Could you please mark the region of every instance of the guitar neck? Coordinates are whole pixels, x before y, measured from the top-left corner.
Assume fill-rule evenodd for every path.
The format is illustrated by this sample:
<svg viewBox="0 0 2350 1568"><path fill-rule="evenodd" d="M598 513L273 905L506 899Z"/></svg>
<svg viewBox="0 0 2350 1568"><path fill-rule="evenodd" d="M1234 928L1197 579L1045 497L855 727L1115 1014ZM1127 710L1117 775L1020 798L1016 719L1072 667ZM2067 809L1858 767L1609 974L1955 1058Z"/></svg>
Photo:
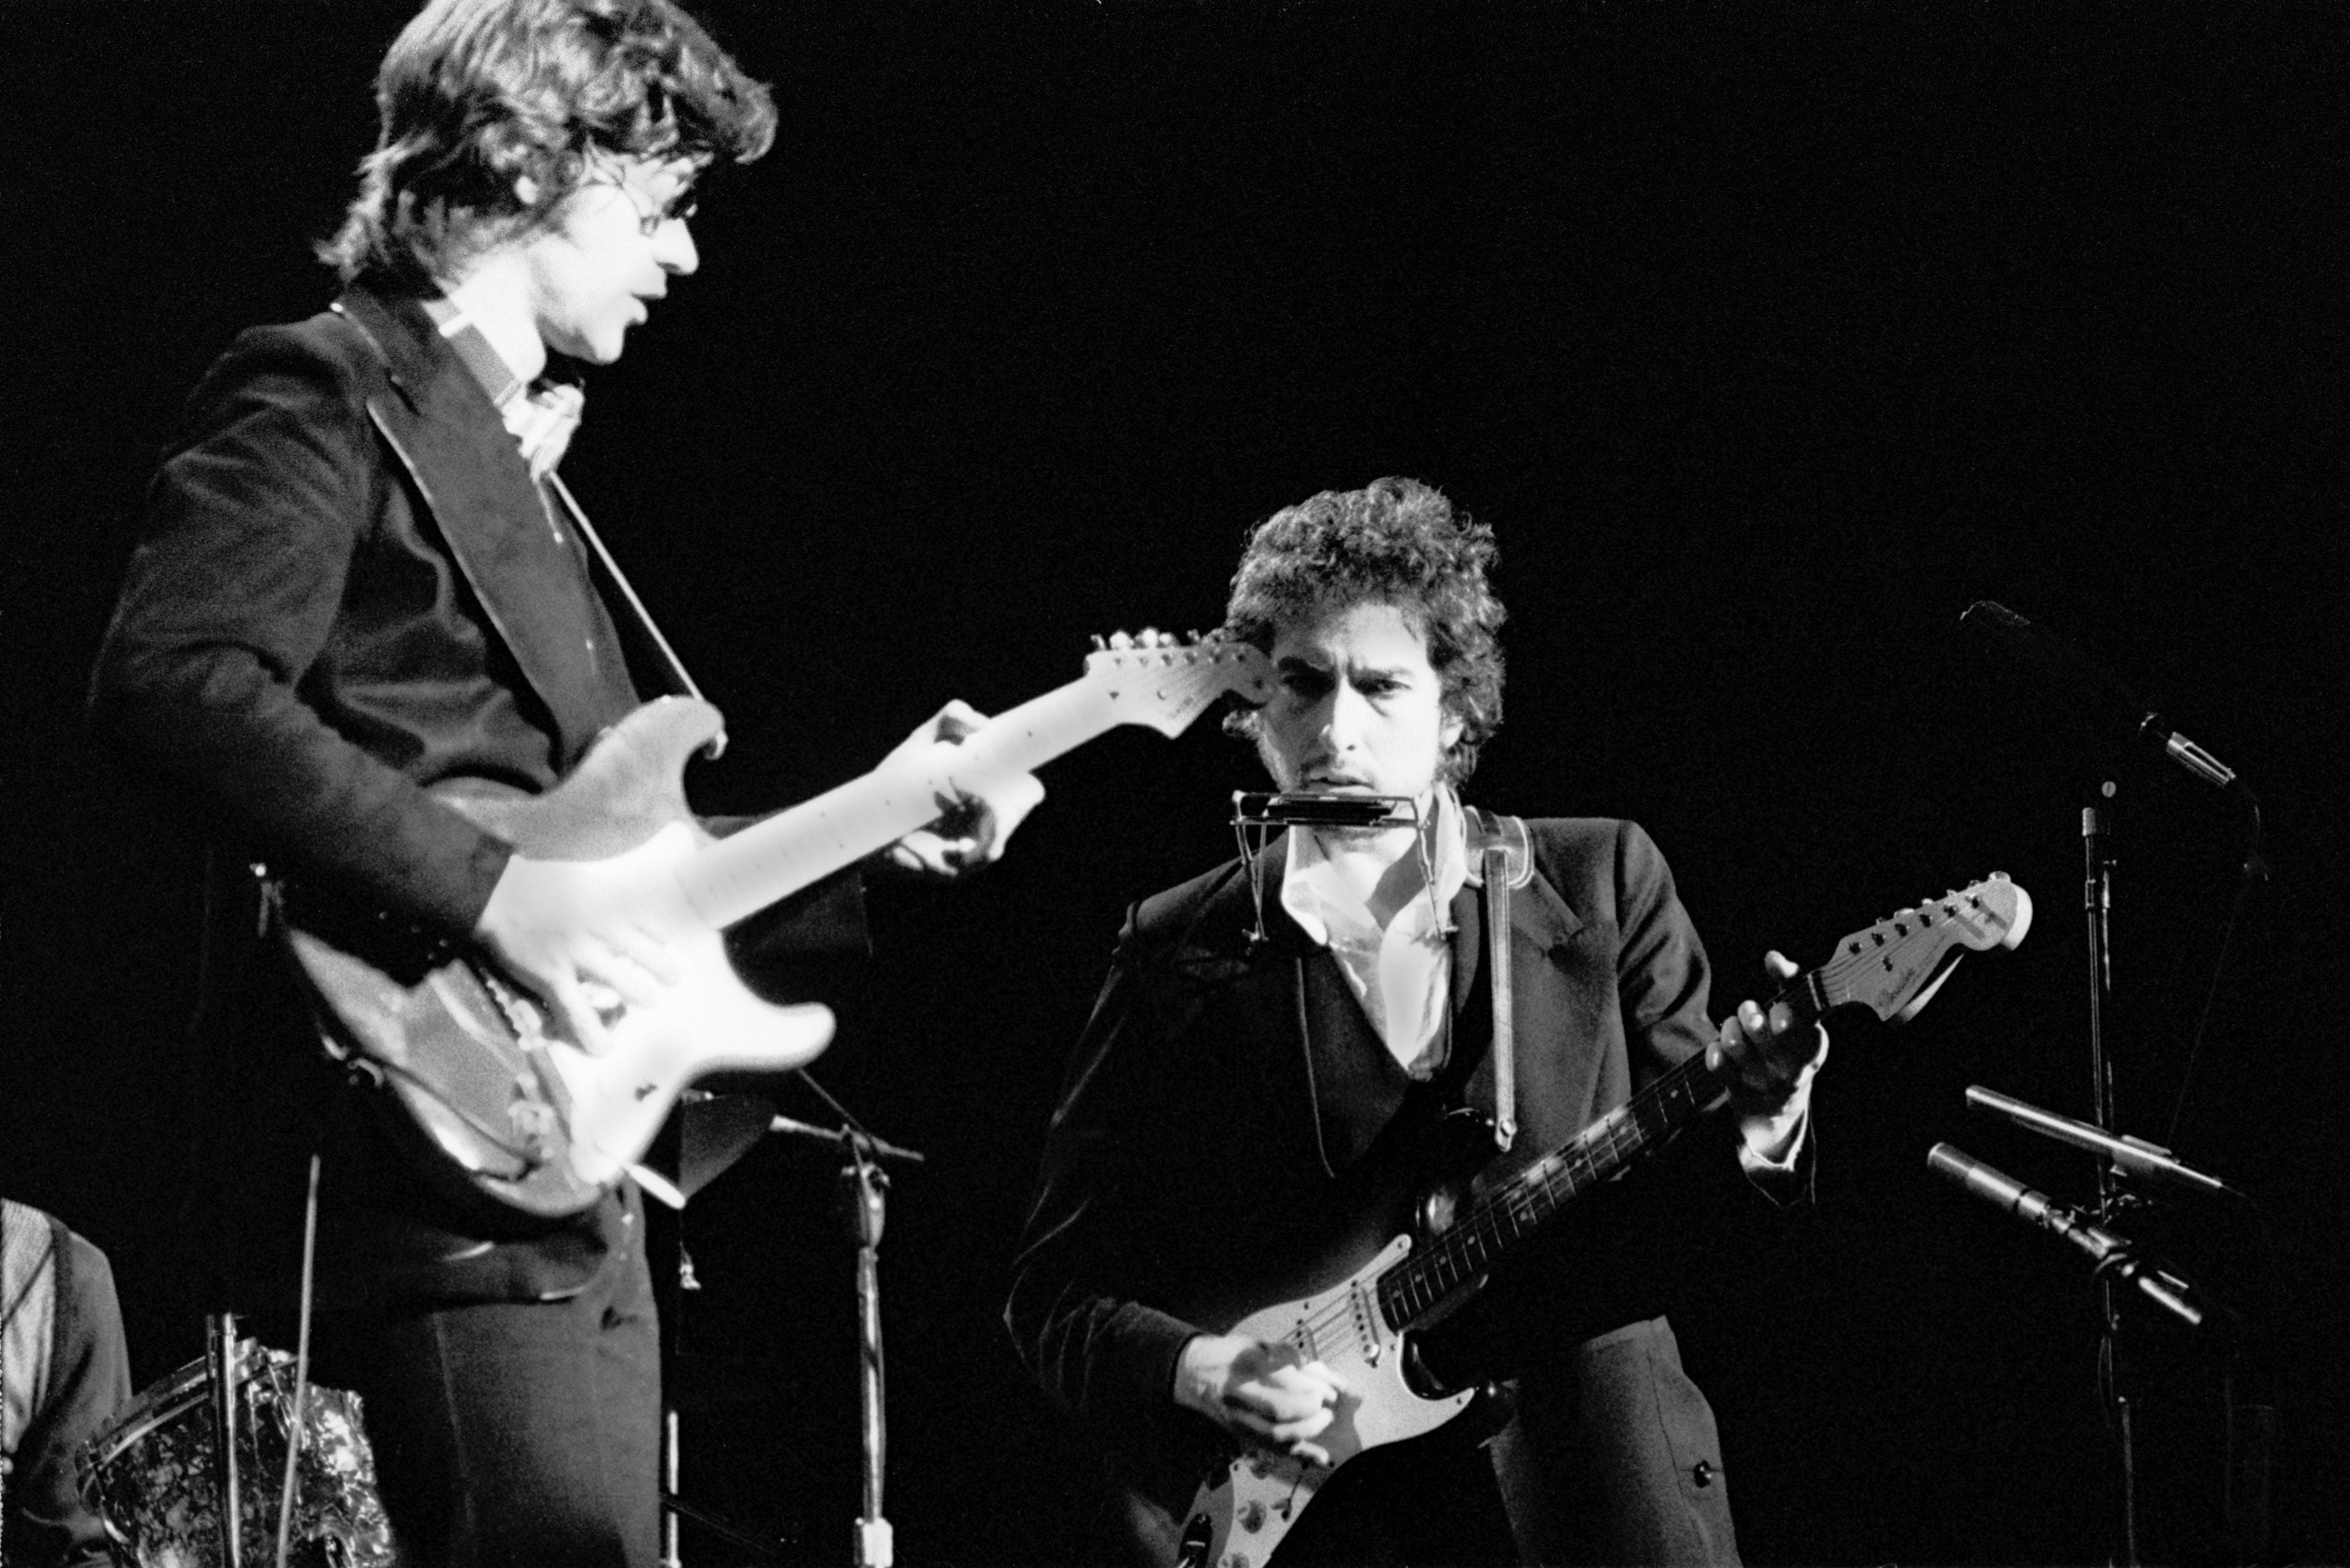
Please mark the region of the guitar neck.
<svg viewBox="0 0 2350 1568"><path fill-rule="evenodd" d="M1686 1126L1713 1110L1729 1096L1726 1075L1708 1069L1701 1051L1674 1067L1619 1107L1480 1198L1424 1247L1417 1248L1382 1275L1376 1289L1388 1323L1400 1329L1426 1319L1451 1296L1482 1278L1512 1246L1546 1223L1579 1195L1615 1177L1639 1159L1659 1149ZM1799 1028L1817 1020L1824 1010L1818 971L1793 981L1772 1004L1785 1003Z"/></svg>
<svg viewBox="0 0 2350 1568"><path fill-rule="evenodd" d="M941 803L1049 762L1123 722L1113 700L1082 679L996 715L981 730L957 745L932 747L910 763L889 763L705 847L678 868L679 879L693 909L713 927L725 927L877 851L940 817Z"/></svg>

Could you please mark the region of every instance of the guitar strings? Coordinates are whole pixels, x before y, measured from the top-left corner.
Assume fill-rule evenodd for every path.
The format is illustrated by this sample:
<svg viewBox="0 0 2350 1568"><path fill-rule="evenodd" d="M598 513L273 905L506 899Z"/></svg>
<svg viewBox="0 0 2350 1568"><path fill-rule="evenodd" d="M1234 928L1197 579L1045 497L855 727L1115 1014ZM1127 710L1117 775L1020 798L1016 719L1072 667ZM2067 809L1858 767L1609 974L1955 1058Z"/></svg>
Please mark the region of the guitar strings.
<svg viewBox="0 0 2350 1568"><path fill-rule="evenodd" d="M1697 1103L1696 1083L1708 1077L1702 1053L1686 1060L1568 1145L1538 1159L1476 1203L1461 1220L1378 1277L1370 1285L1373 1307L1385 1318L1390 1303L1411 1309L1409 1317L1427 1309L1481 1269L1472 1250L1490 1258L1601 1178L1601 1156L1610 1167L1639 1153L1656 1137L1669 1100L1679 1094ZM1357 1320L1351 1282L1315 1311L1302 1315L1291 1336L1311 1354ZM1875 927L1839 944L1836 954L1813 972L1838 988L1874 961L1884 961L1882 947L1851 950L1850 945L1877 933ZM1920 909L1920 929L1931 929L1938 912L1951 929L1981 934L1954 900ZM1815 1023L1823 1012L1796 982L1773 1000L1785 1002L1802 1023ZM1946 934L1931 946L1944 947L1950 939Z"/></svg>

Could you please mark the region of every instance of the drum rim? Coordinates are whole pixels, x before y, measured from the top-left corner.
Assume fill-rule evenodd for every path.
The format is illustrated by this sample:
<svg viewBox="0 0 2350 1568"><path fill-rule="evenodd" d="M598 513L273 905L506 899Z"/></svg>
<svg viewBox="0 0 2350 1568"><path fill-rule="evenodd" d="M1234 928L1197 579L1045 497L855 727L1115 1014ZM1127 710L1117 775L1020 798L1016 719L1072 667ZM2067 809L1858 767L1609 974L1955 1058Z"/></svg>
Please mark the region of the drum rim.
<svg viewBox="0 0 2350 1568"><path fill-rule="evenodd" d="M181 1416L204 1397L209 1381L209 1360L200 1357L151 1384L140 1393L120 1418L82 1445L78 1459L83 1469L94 1476L107 1468L130 1446ZM294 1362L291 1355L262 1346L250 1336L235 1343L231 1358L238 1389L265 1374L273 1374Z"/></svg>

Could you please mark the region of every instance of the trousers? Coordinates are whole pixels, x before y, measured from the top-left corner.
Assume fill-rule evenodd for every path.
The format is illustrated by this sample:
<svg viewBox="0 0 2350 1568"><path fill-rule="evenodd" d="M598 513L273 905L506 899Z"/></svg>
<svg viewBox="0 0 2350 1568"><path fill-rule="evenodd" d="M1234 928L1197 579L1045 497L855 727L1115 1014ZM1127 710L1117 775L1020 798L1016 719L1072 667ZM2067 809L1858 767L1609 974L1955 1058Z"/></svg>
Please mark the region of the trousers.
<svg viewBox="0 0 2350 1568"><path fill-rule="evenodd" d="M405 1561L421 1568L517 1568L538 1564L654 1568L659 1557L660 1407L658 1323L639 1226L632 1226L628 1246L612 1251L584 1289L561 1300L461 1304L391 1313L356 1333L349 1381L361 1392L384 1503Z"/></svg>

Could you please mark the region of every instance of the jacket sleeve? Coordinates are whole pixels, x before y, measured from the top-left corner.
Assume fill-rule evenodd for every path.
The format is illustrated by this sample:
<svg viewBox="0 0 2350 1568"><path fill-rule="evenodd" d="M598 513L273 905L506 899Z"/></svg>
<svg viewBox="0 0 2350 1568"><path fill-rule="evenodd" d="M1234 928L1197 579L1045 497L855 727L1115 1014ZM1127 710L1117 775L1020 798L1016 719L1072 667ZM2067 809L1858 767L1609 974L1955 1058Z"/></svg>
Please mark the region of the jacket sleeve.
<svg viewBox="0 0 2350 1568"><path fill-rule="evenodd" d="M139 543L93 674L92 727L130 765L248 833L265 854L373 904L460 932L471 930L511 851L328 725L300 692L340 609L352 559L392 484L354 371L317 344L318 327L276 327L244 334L192 396L184 442L164 462L150 491Z"/></svg>
<svg viewBox="0 0 2350 1568"><path fill-rule="evenodd" d="M1637 1091L1665 1071L1706 1050L1717 1033L1708 1012L1711 981L1710 963L1691 920L1679 899L1671 872L1656 843L1635 823L1619 824L1615 859L1616 899L1620 944L1617 958L1618 996Z"/></svg>
<svg viewBox="0 0 2350 1568"><path fill-rule="evenodd" d="M1696 1293L1734 1276L1775 1231L1773 1196L1747 1178L1736 1155L1741 1141L1727 1116L1700 1117L1656 1158L1582 1195L1541 1240L1497 1270L1491 1288L1432 1336L1426 1352L1442 1374L1466 1382L1504 1368L1554 1361L1586 1340L1690 1304ZM1620 821L1605 846L1596 846L1586 891L1596 904L1611 904L1616 925L1616 988L1632 1091L1637 1094L1678 1064L1703 1052L1716 1036L1709 1008L1711 963L1659 848L1639 826Z"/></svg>
<svg viewBox="0 0 2350 1568"><path fill-rule="evenodd" d="M1164 1009L1130 911L1112 969L1080 1042L1047 1137L1038 1190L1015 1262L1005 1321L1019 1356L1050 1397L1087 1427L1116 1437L1123 1448L1146 1449L1184 1417L1171 1398L1174 1367L1182 1346L1199 1328L1132 1298L1159 1223L1150 1218L1152 1109L1164 1107L1170 1088L1166 1051L1181 1022Z"/></svg>

